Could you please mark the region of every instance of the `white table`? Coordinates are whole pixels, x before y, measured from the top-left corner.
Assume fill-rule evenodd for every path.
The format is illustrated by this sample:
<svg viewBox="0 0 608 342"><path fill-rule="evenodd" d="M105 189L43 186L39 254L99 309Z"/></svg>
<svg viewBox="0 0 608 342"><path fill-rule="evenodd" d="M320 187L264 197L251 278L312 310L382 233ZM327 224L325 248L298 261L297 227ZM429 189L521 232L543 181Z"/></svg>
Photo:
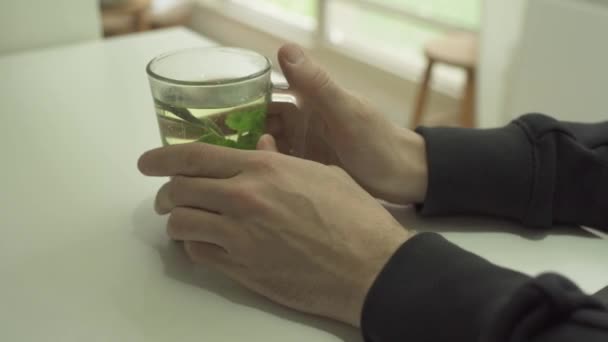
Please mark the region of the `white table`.
<svg viewBox="0 0 608 342"><path fill-rule="evenodd" d="M221 276L190 264L176 245L168 241L164 233L165 220L152 213L152 198L163 180L145 178L136 171L136 159L144 151L160 144L144 68L147 61L163 51L184 47L208 45L212 43L184 29L171 29L116 39L0 57L0 128L0 145L2 190L0 202L0 341L266 341L360 341L358 331L343 325L297 313L260 298ZM585 290L594 291L608 283L608 243L581 232L564 230L534 239L521 236L523 230L507 223L472 219L419 220L409 209L398 209L394 212L406 226L441 231L451 240L498 263L532 274L547 270L559 271L577 280Z"/></svg>

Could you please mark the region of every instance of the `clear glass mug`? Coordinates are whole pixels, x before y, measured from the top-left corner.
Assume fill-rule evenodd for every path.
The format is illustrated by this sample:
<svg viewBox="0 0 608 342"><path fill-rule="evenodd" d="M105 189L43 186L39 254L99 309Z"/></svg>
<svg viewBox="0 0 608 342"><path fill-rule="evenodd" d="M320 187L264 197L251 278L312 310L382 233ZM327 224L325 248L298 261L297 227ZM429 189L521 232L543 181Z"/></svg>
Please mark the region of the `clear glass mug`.
<svg viewBox="0 0 608 342"><path fill-rule="evenodd" d="M160 55L149 62L146 69L155 106L162 141L164 145L194 142L200 142L241 149L255 149L257 142L265 130L266 113L270 101L295 103L295 99L283 88L273 87L271 80L271 63L267 58L255 52L243 49L223 47L185 49Z"/></svg>

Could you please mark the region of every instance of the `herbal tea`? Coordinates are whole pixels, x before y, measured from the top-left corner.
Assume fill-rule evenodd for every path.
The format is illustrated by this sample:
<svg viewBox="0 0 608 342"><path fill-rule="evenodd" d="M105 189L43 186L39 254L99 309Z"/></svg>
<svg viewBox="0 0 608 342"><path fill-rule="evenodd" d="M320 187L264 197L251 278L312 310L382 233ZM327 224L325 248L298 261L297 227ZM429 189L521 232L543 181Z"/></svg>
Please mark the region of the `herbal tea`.
<svg viewBox="0 0 608 342"><path fill-rule="evenodd" d="M264 131L267 105L267 97L263 96L252 101L231 107L215 108L186 108L174 106L155 99L155 106L161 136L164 146L169 145L194 142L200 142L235 148L253 150Z"/></svg>
<svg viewBox="0 0 608 342"><path fill-rule="evenodd" d="M270 60L255 52L237 48L211 47L186 49L160 55L153 59L146 68L153 98L162 141L164 145L199 142L241 149L255 149L258 141L264 131L267 106L272 95L271 70Z"/></svg>

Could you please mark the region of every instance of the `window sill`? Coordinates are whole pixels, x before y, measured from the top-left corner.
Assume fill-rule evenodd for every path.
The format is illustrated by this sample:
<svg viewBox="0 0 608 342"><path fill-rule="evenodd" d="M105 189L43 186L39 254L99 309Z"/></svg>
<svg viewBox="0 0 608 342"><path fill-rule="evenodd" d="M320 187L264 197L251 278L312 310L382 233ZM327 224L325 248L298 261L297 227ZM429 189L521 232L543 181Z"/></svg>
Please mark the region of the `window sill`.
<svg viewBox="0 0 608 342"><path fill-rule="evenodd" d="M307 48L311 48L315 45L314 28L306 23L298 22L294 22L286 18L279 19L275 16L254 10L245 6L229 2L209 0L197 0L200 6L217 14L239 22L252 28L284 40L296 42Z"/></svg>
<svg viewBox="0 0 608 342"><path fill-rule="evenodd" d="M411 82L419 83L426 66L426 60L422 53L418 53L414 51L409 52L404 52L398 56L390 56L388 53L379 59L378 54L361 45L339 45L331 43L326 43L324 47L346 58L354 60L374 68ZM464 71L445 65L436 65L433 70L431 85L434 90L450 97L460 97L465 79Z"/></svg>
<svg viewBox="0 0 608 342"><path fill-rule="evenodd" d="M233 20L257 30L280 39L297 43L308 49L326 49L344 58L365 64L382 72L388 73L409 82L419 82L427 62L422 54L414 51L404 53L397 56L383 53L380 57L361 44L335 44L326 39L320 39L311 28L296 24L289 20L264 13L233 3L221 1L198 0L199 5L206 10ZM435 91L451 97L460 97L464 80L464 73L459 69L441 65L434 68L432 83L432 87Z"/></svg>

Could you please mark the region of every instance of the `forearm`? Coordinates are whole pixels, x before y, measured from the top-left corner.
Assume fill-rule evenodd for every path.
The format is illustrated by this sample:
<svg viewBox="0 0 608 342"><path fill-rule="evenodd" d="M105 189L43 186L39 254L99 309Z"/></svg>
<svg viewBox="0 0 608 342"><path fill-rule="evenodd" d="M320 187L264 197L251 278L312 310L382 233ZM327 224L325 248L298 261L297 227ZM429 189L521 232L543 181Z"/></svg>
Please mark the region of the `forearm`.
<svg viewBox="0 0 608 342"><path fill-rule="evenodd" d="M426 233L408 240L394 255L377 278L366 299L362 319L362 328L366 340L371 342L404 340L419 341L528 341L532 342L579 341L608 341L608 312L599 302L584 294L565 278L555 275L544 275L534 278L496 266L451 244L439 236ZM417 147L425 149L426 177L413 177L408 180L414 182L424 179L425 191L420 207L423 215L482 214L511 218L532 226L549 226L554 223L573 223L607 229L608 225L608 123L592 125L561 123L545 116L526 116L503 128L488 130L478 130L451 128L420 128L418 132L425 142Z"/></svg>
<svg viewBox="0 0 608 342"><path fill-rule="evenodd" d="M608 313L600 303L582 293L568 281L556 275L546 275L533 279L519 273L498 267L453 245L438 235L430 233L423 233L407 241L394 255L379 275L367 296L362 318L362 328L365 339L370 342L393 341L476 341L489 342L512 341L548 342L561 341L582 341L591 342L608 340Z"/></svg>
<svg viewBox="0 0 608 342"><path fill-rule="evenodd" d="M541 115L526 115L503 128L483 130L452 128L419 128L418 132L425 138L428 169L428 193L420 209L423 215L474 214L494 215L518 220L529 226L549 226L555 223L579 224L608 230L608 123L591 125L562 123Z"/></svg>

